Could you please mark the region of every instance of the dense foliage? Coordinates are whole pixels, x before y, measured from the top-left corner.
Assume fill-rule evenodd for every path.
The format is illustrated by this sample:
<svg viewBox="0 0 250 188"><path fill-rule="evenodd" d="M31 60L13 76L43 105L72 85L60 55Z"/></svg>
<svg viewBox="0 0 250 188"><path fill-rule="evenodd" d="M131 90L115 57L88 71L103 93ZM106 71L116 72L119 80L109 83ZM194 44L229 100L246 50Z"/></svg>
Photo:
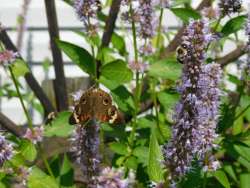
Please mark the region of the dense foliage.
<svg viewBox="0 0 250 188"><path fill-rule="evenodd" d="M79 46L70 42L67 38L59 38L57 34L56 16L53 4L54 0L45 0L53 58L52 63L56 73L54 98L49 99L35 79L22 56L13 44L4 28L0 28L0 62L9 78L0 88L0 97L18 98L28 122L24 125L17 125L1 112L0 117L1 132L0 139L0 187L58 188L63 187L113 188L154 187L162 188L173 187L189 188L228 187L250 188L250 10L245 5L247 0L239 1L223 0L217 1L205 0L195 9L191 0L115 0L111 1L87 0L63 0L74 9L82 25L82 30L72 31L89 46ZM116 124L100 122L96 117L76 125L70 125L69 119L76 110L74 106L82 102L81 95L85 92L79 88L72 94L66 91L67 86L64 75L61 52L67 55L73 63L89 75L90 81L90 88L100 88L108 92L119 111L120 121ZM27 108L28 104L44 117L40 125L35 126ZM181 28L167 28L164 22L171 22L167 16L171 13L184 24ZM25 91L22 84L25 78L32 91ZM25 28L25 13L20 20L21 28ZM26 9L30 1L23 1ZM225 51L229 46L231 51L227 53Z"/></svg>

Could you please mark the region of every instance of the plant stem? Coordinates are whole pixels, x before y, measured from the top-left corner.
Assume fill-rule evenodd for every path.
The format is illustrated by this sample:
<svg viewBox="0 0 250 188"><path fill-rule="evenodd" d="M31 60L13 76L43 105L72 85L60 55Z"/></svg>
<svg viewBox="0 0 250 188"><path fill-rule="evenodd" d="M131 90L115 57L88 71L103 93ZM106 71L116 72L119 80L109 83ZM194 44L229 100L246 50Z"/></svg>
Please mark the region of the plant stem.
<svg viewBox="0 0 250 188"><path fill-rule="evenodd" d="M246 109L244 109L235 117L234 121L235 121L239 118L250 108L250 103L249 105L244 108Z"/></svg>
<svg viewBox="0 0 250 188"><path fill-rule="evenodd" d="M157 94L155 88L155 86L156 88L155 83L153 83L152 86L153 102L156 114L157 128L158 126L160 133L161 131L160 132L159 120L159 115L157 101ZM165 9L161 8L160 11L159 23L158 28L157 40L156 45L157 50L160 46L159 45L161 33L162 23L163 16L164 10Z"/></svg>
<svg viewBox="0 0 250 188"><path fill-rule="evenodd" d="M25 115L27 119L29 128L32 129L33 125L32 127L32 121L26 108L24 104L24 102L21 94L19 89L17 81L11 67L9 66L8 66L11 76L12 79L14 83L16 91L17 91L18 97L21 103L21 105L25 114Z"/></svg>
<svg viewBox="0 0 250 188"><path fill-rule="evenodd" d="M203 186L201 187L206 188L207 182L207 172L205 172L204 177Z"/></svg>
<svg viewBox="0 0 250 188"><path fill-rule="evenodd" d="M130 137L131 141L131 146L133 146L134 145L135 135L137 123L137 114L139 110L139 106L141 91L140 80L139 76L139 72L140 71L136 70L136 84L134 98L135 110L133 119L133 124L131 133ZM136 32L135 23L133 19L132 19L132 31L133 39L134 55L134 59L135 63L139 63L138 60L138 51L137 47ZM133 18L133 14L132 3L130 3L130 16Z"/></svg>
<svg viewBox="0 0 250 188"><path fill-rule="evenodd" d="M162 25L162 21L164 10L165 9L161 8L160 13L159 23L158 30L157 38L156 45L157 50L159 47L160 38L161 34Z"/></svg>
<svg viewBox="0 0 250 188"><path fill-rule="evenodd" d="M223 17L224 16L220 16L213 30L216 32L216 30L217 30L220 23ZM211 43L212 42L208 43L206 50L207 51L208 50Z"/></svg>
<svg viewBox="0 0 250 188"><path fill-rule="evenodd" d="M43 162L45 166L48 171L48 172L52 178L53 177L55 179L56 179L52 171L52 169L51 169L47 159L44 154L42 147L39 143L38 146L38 147L40 151Z"/></svg>

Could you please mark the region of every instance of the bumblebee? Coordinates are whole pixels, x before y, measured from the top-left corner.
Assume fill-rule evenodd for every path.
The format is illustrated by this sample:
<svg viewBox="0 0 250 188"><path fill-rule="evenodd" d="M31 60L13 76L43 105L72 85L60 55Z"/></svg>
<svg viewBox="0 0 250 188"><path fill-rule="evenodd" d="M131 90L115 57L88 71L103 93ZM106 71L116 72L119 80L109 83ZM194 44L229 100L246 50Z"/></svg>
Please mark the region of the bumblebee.
<svg viewBox="0 0 250 188"><path fill-rule="evenodd" d="M182 64L183 64L185 59L186 59L187 55L190 54L190 50L189 47L190 43L187 41L183 41L177 48L176 52L177 60Z"/></svg>

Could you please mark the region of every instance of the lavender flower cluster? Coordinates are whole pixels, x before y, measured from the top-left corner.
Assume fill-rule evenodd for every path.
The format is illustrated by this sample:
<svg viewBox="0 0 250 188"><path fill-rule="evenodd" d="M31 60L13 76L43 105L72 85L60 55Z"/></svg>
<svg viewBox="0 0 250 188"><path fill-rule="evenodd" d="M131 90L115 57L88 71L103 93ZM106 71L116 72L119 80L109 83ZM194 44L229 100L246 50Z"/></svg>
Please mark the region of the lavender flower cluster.
<svg viewBox="0 0 250 188"><path fill-rule="evenodd" d="M37 127L33 128L33 130L29 128L28 127L23 137L29 140L34 144L37 144L38 142L42 142L43 138L44 131L44 127L42 126Z"/></svg>
<svg viewBox="0 0 250 188"><path fill-rule="evenodd" d="M90 188L96 188L98 182L97 179L98 174L99 175L100 171L99 167L100 163L99 144L99 127L98 123L94 120L90 121L84 125L77 125L76 128L75 132L72 138L73 142L73 144L72 151L76 154L77 160L77 161L81 166L82 171L87 183L87 187Z"/></svg>
<svg viewBox="0 0 250 188"><path fill-rule="evenodd" d="M250 9L249 7L248 17L245 29L245 33L248 38L247 47L247 51L250 55Z"/></svg>
<svg viewBox="0 0 250 188"><path fill-rule="evenodd" d="M139 52L144 55L148 55L152 53L153 49L149 39L152 39L155 35L159 25L159 21L157 18L156 11L158 7L163 8L169 8L170 6L170 1L168 0L122 0L122 4L125 10L126 10L122 15L123 20L129 21L129 22L133 21L134 23L138 25L137 33L140 39L144 40L144 44L140 47Z"/></svg>
<svg viewBox="0 0 250 188"><path fill-rule="evenodd" d="M218 87L220 82L221 74L221 70L219 65L215 63L211 64L204 64L205 54L205 50L208 44L213 38L209 29L208 24L205 20L197 21L193 21L191 20L189 25L186 30L182 39L188 50L183 62L184 63L182 75L182 82L178 89L179 93L181 94L181 98L179 102L176 106L175 113L173 117L174 123L172 134L172 138L168 143L164 145L163 150L165 162L171 173L171 178L175 179L184 175L191 169L192 162L197 158L203 166L208 166L209 169L218 167L218 162L211 160L209 164L204 164L203 162L207 154L211 151L214 146L213 142L217 136L215 130L218 118L218 112L220 91ZM210 159L214 159L211 156Z"/></svg>
<svg viewBox="0 0 250 188"><path fill-rule="evenodd" d="M7 142L7 141L4 136L0 135L0 167L2 167L5 161L10 160L13 155L13 148L11 144Z"/></svg>
<svg viewBox="0 0 250 188"><path fill-rule="evenodd" d="M10 50L7 50L0 52L0 64L4 65L2 66L7 66L14 62L18 56L19 56L17 52L14 52Z"/></svg>
<svg viewBox="0 0 250 188"><path fill-rule="evenodd" d="M90 36L95 35L97 32L98 25L96 20L97 16L97 14L100 10L101 8L101 4L100 0L75 0L74 3L74 7L77 14L80 20L81 21L83 22L86 30Z"/></svg>
<svg viewBox="0 0 250 188"><path fill-rule="evenodd" d="M128 188L129 184L129 179L123 179L124 174L122 170L120 169L116 169L108 167L105 167L101 172L99 177L98 178L98 187L103 188Z"/></svg>
<svg viewBox="0 0 250 188"><path fill-rule="evenodd" d="M230 15L230 14L239 12L241 8L242 4L242 0L220 0L219 5L221 12L222 15Z"/></svg>
<svg viewBox="0 0 250 188"><path fill-rule="evenodd" d="M244 72L245 73L244 77L246 81L246 83L248 90L247 88L247 93L249 93L250 91L250 7L249 5L248 11L248 15L247 22L245 28L245 33L248 39L247 42L246 46L247 58L246 67L245 65Z"/></svg>
<svg viewBox="0 0 250 188"><path fill-rule="evenodd" d="M155 34L157 23L153 5L151 0L139 0L138 17L139 15L139 25L140 25L138 33L139 33L140 37L147 41L148 38L152 38Z"/></svg>

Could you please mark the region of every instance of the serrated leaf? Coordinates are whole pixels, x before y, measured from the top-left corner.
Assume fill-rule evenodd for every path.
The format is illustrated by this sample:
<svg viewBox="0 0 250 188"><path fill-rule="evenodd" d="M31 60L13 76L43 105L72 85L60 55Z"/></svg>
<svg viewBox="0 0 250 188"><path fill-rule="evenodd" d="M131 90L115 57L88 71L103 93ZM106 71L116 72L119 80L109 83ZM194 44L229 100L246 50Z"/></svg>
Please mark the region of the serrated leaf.
<svg viewBox="0 0 250 188"><path fill-rule="evenodd" d="M158 183L162 181L163 179L163 171L161 167L161 162L163 159L160 147L157 140L154 130L152 129L150 138L149 149L149 155L148 168L148 172L150 180Z"/></svg>
<svg viewBox="0 0 250 188"><path fill-rule="evenodd" d="M246 16L241 15L241 16L236 17L231 19L223 26L222 31L221 31L224 36L227 36L238 31L243 28L243 27L245 24L246 20Z"/></svg>
<svg viewBox="0 0 250 188"><path fill-rule="evenodd" d="M66 111L58 114L55 120L53 120L50 124L45 127L44 135L48 137L56 136L61 137L68 137L72 132L74 128L74 126L70 125L68 122L68 120L71 114L71 112L66 112Z"/></svg>
<svg viewBox="0 0 250 188"><path fill-rule="evenodd" d="M219 170L215 172L214 172L213 176L214 174L214 176L221 184L222 185L226 188L230 188L231 187L228 179L226 175L223 171Z"/></svg>
<svg viewBox="0 0 250 188"><path fill-rule="evenodd" d="M27 184L28 188L59 188L58 184L56 183L55 179L54 179L50 176L49 176L37 167L33 167L31 172L29 176L28 175L28 180Z"/></svg>
<svg viewBox="0 0 250 188"><path fill-rule="evenodd" d="M56 40L56 42L59 48L62 49L65 54L76 64L85 72L89 73L92 76L96 75L95 74L95 62L94 58L90 55L88 51L81 47L71 43L64 41Z"/></svg>
<svg viewBox="0 0 250 188"><path fill-rule="evenodd" d="M37 155L37 151L34 144L30 141L28 140L23 140L21 144L20 149L21 153L25 159L29 161L33 161L35 160Z"/></svg>
<svg viewBox="0 0 250 188"><path fill-rule="evenodd" d="M181 69L182 65L175 60L176 59L170 58L168 59L162 60L155 63L151 65L150 66L149 72L148 72L150 76L157 78L161 78L165 79L176 80L180 77L181 73Z"/></svg>
<svg viewBox="0 0 250 188"><path fill-rule="evenodd" d="M188 23L190 19L194 19L194 20L202 18L201 17L201 15L196 11L190 8L171 8L170 10L185 23Z"/></svg>
<svg viewBox="0 0 250 188"><path fill-rule="evenodd" d="M128 82L132 80L133 76L133 75L132 71L128 68L126 63L124 61L120 60L116 60L116 61L111 62L101 67L101 73L100 82L104 84L107 87L112 90L123 84Z"/></svg>
<svg viewBox="0 0 250 188"><path fill-rule="evenodd" d="M112 151L118 154L122 155L126 155L128 151L127 150L127 146L125 144L117 142L112 142L114 143L110 143L109 146Z"/></svg>
<svg viewBox="0 0 250 188"><path fill-rule="evenodd" d="M11 66L13 73L17 78L23 76L28 72L29 72L29 68L28 68L26 63L22 60L21 59L17 59L12 65L11 63Z"/></svg>

